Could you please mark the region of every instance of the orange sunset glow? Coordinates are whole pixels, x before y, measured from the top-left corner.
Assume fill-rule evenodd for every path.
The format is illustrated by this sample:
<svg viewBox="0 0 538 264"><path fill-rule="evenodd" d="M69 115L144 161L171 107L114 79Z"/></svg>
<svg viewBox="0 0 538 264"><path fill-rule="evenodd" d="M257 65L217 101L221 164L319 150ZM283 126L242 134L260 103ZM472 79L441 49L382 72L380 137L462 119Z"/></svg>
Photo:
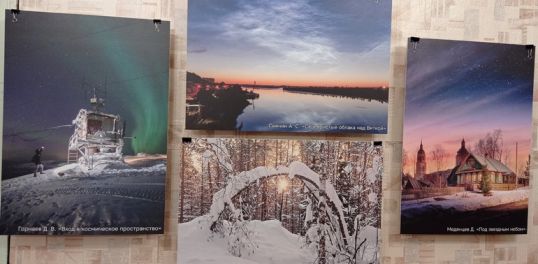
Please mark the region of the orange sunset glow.
<svg viewBox="0 0 538 264"><path fill-rule="evenodd" d="M350 77L346 76L342 76L342 79L334 79L334 76L314 76L308 75L300 76L294 75L294 76L263 74L248 76L230 73L208 72L200 71L199 74L204 77L214 78L217 83L223 82L229 84L251 84L255 82L258 84L268 85L305 86L314 86L329 87L333 86L344 87L388 87L388 80L376 80L364 78L363 80L357 79L357 76Z"/></svg>

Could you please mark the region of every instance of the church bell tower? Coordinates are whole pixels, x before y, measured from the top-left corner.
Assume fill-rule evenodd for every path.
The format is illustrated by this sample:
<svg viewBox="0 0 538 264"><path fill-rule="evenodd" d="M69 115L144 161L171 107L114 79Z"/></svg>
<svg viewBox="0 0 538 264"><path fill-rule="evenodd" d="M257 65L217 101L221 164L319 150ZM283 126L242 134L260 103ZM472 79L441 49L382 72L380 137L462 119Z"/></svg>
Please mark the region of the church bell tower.
<svg viewBox="0 0 538 264"><path fill-rule="evenodd" d="M426 174L426 158L425 151L424 151L422 142L421 140L420 148L417 153L416 165L415 174L415 179L423 179L425 174Z"/></svg>
<svg viewBox="0 0 538 264"><path fill-rule="evenodd" d="M469 153L465 146L465 141L463 138L461 142L461 146L460 148L457 152L456 159L456 166L459 166L464 159L466 158Z"/></svg>

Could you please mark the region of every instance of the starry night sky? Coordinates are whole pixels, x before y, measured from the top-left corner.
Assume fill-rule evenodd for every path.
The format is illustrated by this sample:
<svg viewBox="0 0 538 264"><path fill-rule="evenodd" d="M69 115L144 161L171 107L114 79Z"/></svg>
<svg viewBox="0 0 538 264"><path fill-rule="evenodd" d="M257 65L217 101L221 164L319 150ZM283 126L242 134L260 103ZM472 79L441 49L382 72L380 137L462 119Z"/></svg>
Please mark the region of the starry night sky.
<svg viewBox="0 0 538 264"><path fill-rule="evenodd" d="M41 132L25 133L55 126L70 124L81 108L91 109L89 100L93 85L104 87L106 79L106 88L100 88L100 96L105 97L106 107L101 111L120 115L127 123L126 136L135 136L135 140L126 140L124 154L145 153L166 153L168 101L169 35L169 22L163 22L158 33L151 20L31 12L23 11L18 17L18 23L12 23L10 14L6 14L4 116L3 160L29 162L35 149L40 146L45 146L44 159L66 160L68 139L73 132L73 127ZM18 133L20 136L5 136Z"/></svg>
<svg viewBox="0 0 538 264"><path fill-rule="evenodd" d="M404 147L410 155L416 155L416 150L422 138L427 152L437 145L443 146L450 154L449 164L453 167L455 153L459 147L462 137L467 141L467 149L472 150L477 140L495 129L502 129L504 144L512 153L512 163L515 159L515 141L519 144L518 163L520 167L530 150L534 63L534 59L529 59L525 45L514 45L456 41L420 39L417 48L413 50L413 44L409 44L405 114L404 121Z"/></svg>

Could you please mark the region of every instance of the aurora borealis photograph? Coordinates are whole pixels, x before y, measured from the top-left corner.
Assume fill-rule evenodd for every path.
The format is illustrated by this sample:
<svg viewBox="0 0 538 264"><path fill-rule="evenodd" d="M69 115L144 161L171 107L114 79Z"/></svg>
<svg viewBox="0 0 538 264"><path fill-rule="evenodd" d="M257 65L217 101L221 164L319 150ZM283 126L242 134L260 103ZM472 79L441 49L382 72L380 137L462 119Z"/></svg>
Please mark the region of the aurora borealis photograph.
<svg viewBox="0 0 538 264"><path fill-rule="evenodd" d="M170 24L164 20L156 31L152 20L34 12L26 11L19 16L16 24L10 21L9 9L6 13L2 164L2 204L0 231L5 234L62 234L161 233L164 216L164 192L167 146ZM133 230L128 227L149 227L144 230Z"/></svg>
<svg viewBox="0 0 538 264"><path fill-rule="evenodd" d="M408 45L406 91L403 138L402 179L401 232L405 234L467 234L471 233L526 234L529 190L534 70L534 46L447 40L410 38Z"/></svg>
<svg viewBox="0 0 538 264"><path fill-rule="evenodd" d="M187 129L296 132L374 133L385 134L387 130L391 12L392 1L352 0L335 1L302 0L296 1L274 0L204 0L190 2L188 20L186 124Z"/></svg>

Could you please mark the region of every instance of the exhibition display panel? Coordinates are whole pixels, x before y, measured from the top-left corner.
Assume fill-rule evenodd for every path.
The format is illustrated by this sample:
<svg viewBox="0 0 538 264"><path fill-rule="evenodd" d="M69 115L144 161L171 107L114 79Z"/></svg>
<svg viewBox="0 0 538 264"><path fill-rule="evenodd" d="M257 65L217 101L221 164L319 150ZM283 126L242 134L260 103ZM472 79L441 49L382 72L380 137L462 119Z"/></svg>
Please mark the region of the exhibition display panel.
<svg viewBox="0 0 538 264"><path fill-rule="evenodd" d="M315 132L361 134L387 134L390 50L391 1L356 1L352 0L334 1L287 1L283 0L265 1L212 1L193 1L189 3L187 40L188 44L186 88L186 128L192 130L236 130L249 132Z"/></svg>
<svg viewBox="0 0 538 264"><path fill-rule="evenodd" d="M200 260L204 263L213 263L223 261L227 263L239 263L246 260L256 263L313 263L321 257L328 263L377 263L379 259L379 230L381 223L381 183L383 172L383 147L375 142L273 139L191 138L184 140L180 183L178 255L178 263L193 263Z"/></svg>
<svg viewBox="0 0 538 264"><path fill-rule="evenodd" d="M534 46L428 39L410 38L408 48L406 100L405 104L402 175L401 232L407 234L526 234L528 209L531 141L532 131L532 112L534 69Z"/></svg>
<svg viewBox="0 0 538 264"><path fill-rule="evenodd" d="M26 11L17 17L17 23L13 23L10 12L6 11L5 61L3 118L2 177L0 232L4 234L78 234L159 234L164 232L165 184L167 152L169 53L169 22L162 22L157 32L151 20L35 12Z"/></svg>

